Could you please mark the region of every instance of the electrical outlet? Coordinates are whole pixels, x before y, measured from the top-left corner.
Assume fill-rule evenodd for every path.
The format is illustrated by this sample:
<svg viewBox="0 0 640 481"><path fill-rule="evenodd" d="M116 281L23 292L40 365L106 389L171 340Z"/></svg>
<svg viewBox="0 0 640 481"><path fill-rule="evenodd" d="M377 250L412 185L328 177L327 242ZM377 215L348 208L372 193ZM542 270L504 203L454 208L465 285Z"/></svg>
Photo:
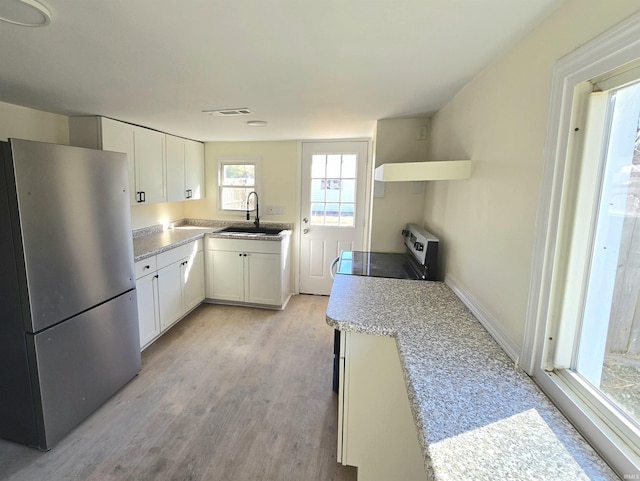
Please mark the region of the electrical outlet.
<svg viewBox="0 0 640 481"><path fill-rule="evenodd" d="M276 214L279 215L283 215L285 212L285 207L283 206L276 206Z"/></svg>
<svg viewBox="0 0 640 481"><path fill-rule="evenodd" d="M268 215L274 215L275 211L274 207L269 205L265 206L265 214Z"/></svg>
<svg viewBox="0 0 640 481"><path fill-rule="evenodd" d="M428 130L427 125L423 125L418 128L417 135L417 140L419 141L423 141L427 140L428 132Z"/></svg>

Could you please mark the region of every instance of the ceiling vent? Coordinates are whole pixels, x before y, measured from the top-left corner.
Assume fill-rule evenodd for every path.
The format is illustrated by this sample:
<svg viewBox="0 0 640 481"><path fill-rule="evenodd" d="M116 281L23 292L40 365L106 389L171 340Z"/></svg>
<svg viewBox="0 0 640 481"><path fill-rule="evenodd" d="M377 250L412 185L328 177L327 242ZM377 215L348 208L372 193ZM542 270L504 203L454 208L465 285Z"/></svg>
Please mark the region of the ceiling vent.
<svg viewBox="0 0 640 481"><path fill-rule="evenodd" d="M222 117L231 116L248 115L252 113L248 108L235 108L231 109L209 110L204 110L203 112L209 115Z"/></svg>

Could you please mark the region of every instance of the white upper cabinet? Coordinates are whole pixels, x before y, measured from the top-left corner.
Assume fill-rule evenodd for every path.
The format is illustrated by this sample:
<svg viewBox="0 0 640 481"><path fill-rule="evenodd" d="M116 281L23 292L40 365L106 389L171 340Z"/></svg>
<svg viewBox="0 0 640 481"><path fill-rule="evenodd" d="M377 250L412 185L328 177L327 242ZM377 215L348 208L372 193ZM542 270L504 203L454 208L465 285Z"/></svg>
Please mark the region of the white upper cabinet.
<svg viewBox="0 0 640 481"><path fill-rule="evenodd" d="M103 117L97 126L96 125L98 137L102 142L97 141L97 145L81 145L86 147L99 148L105 150L126 153L128 160L129 192L131 205L137 204L137 194L138 190L136 182L135 147L135 139L134 126ZM76 143L72 140L72 145L80 145ZM81 117L81 119L91 119L93 118ZM73 128L69 129L73 132Z"/></svg>
<svg viewBox="0 0 640 481"><path fill-rule="evenodd" d="M69 121L71 145L126 153L129 161L129 178L130 200L132 205L204 198L204 145L200 142L193 141L145 128L103 117L89 116L87 117L70 117Z"/></svg>
<svg viewBox="0 0 640 481"><path fill-rule="evenodd" d="M166 134L166 143L167 181L167 195L168 201L178 201L185 200L200 199L204 197L204 146L202 143Z"/></svg>
<svg viewBox="0 0 640 481"><path fill-rule="evenodd" d="M136 173L136 182L138 195L137 199L138 203L157 203L166 201L165 188L165 172L164 168L165 134L160 132L135 126L134 128L135 150L134 158Z"/></svg>
<svg viewBox="0 0 640 481"><path fill-rule="evenodd" d="M203 143L190 140L185 140L185 189L189 199L201 199L205 197L204 147Z"/></svg>

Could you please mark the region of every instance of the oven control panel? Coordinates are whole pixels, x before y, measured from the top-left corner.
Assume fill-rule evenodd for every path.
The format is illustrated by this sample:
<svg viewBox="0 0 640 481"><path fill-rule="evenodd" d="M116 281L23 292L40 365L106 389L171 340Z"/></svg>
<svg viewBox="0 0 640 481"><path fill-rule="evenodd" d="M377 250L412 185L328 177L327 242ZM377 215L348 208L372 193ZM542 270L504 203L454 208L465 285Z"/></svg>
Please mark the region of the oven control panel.
<svg viewBox="0 0 640 481"><path fill-rule="evenodd" d="M418 263L431 268L435 270L437 260L438 238L424 229L415 224L407 224L402 233L407 250L414 256Z"/></svg>

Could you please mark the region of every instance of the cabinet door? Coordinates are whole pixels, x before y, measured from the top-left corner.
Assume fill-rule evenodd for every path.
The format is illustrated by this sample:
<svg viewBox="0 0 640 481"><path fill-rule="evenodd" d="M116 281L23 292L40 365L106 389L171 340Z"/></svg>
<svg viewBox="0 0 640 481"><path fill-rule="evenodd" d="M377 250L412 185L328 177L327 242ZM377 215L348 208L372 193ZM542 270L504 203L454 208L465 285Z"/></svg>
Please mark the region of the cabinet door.
<svg viewBox="0 0 640 481"><path fill-rule="evenodd" d="M349 415L343 420L342 439L343 454L341 463L358 467L358 478L376 481L395 479L422 481L427 479L422 451L418 439L405 384L395 339L390 337L353 333L346 335L345 359L344 402L342 412Z"/></svg>
<svg viewBox="0 0 640 481"><path fill-rule="evenodd" d="M131 205L137 204L136 192L140 189L136 182L135 155L135 137L134 133L135 127L132 125L106 118L101 118L101 148L104 150L126 153L128 160L129 194Z"/></svg>
<svg viewBox="0 0 640 481"><path fill-rule="evenodd" d="M161 332L173 324L184 314L182 296L182 282L181 278L182 270L182 260L163 268L158 271L158 284L159 312Z"/></svg>
<svg viewBox="0 0 640 481"><path fill-rule="evenodd" d="M280 256L276 254L252 253L248 253L245 258L246 279L245 302L273 305L280 305L282 296Z"/></svg>
<svg viewBox="0 0 640 481"><path fill-rule="evenodd" d="M195 141L185 140L185 187L188 199L199 199L204 198L205 192L204 153L204 144Z"/></svg>
<svg viewBox="0 0 640 481"><path fill-rule="evenodd" d="M158 305L157 274L153 273L141 278L136 281L138 310L140 341L140 349L144 348L160 334L160 326Z"/></svg>
<svg viewBox="0 0 640 481"><path fill-rule="evenodd" d="M170 135L166 135L166 165L167 187L167 202L186 200L185 173L185 139Z"/></svg>
<svg viewBox="0 0 640 481"><path fill-rule="evenodd" d="M139 127L135 127L135 160L139 191L144 193L144 198L146 203L151 203L164 202L166 199L165 195L164 180L165 176L164 167L164 150L165 134L155 131Z"/></svg>
<svg viewBox="0 0 640 481"><path fill-rule="evenodd" d="M205 296L204 277L204 257L203 252L201 249L193 256L187 259L182 266L183 300L184 304L184 312L188 312L202 302Z"/></svg>
<svg viewBox="0 0 640 481"><path fill-rule="evenodd" d="M243 253L232 251L223 251L209 250L207 253L209 257L208 287L207 297L213 299L241 302L244 300L244 260Z"/></svg>

